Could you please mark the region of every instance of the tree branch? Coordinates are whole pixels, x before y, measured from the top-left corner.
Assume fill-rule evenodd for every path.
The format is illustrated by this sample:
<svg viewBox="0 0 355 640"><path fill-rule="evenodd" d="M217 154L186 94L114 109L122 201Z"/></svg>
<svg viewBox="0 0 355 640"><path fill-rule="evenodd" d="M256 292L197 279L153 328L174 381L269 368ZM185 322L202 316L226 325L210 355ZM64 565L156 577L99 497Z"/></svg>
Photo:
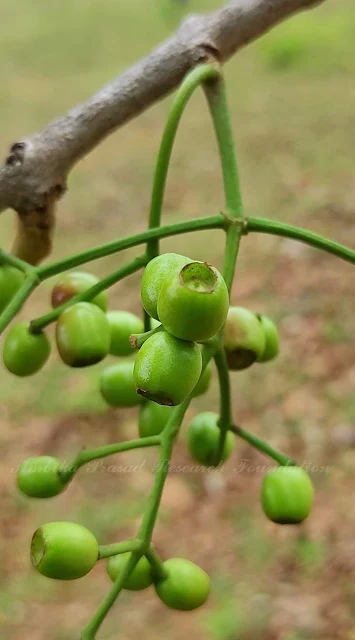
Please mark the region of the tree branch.
<svg viewBox="0 0 355 640"><path fill-rule="evenodd" d="M224 7L210 14L190 16L175 34L110 84L106 86L88 100L53 122L44 130L14 144L4 164L0 169L0 212L8 208L14 209L19 215L18 235L13 250L16 255L34 264L40 262L50 251L55 218L54 213L55 203L66 189L67 177L74 165L112 132L174 89L190 69L202 62L213 59L223 62L244 46L293 13L319 4L322 0L232 0Z"/></svg>

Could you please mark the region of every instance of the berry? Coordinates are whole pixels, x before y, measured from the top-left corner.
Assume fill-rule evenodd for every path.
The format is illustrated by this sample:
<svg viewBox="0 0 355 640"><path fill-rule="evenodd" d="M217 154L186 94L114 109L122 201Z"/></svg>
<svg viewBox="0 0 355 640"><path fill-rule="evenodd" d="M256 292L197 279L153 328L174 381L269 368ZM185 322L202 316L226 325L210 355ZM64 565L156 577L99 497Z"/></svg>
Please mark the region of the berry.
<svg viewBox="0 0 355 640"><path fill-rule="evenodd" d="M175 273L191 261L189 258L175 253L168 253L158 256L149 262L144 271L141 283L141 297L144 308L151 317L159 319L157 309L158 297L162 286L167 276L171 277Z"/></svg>
<svg viewBox="0 0 355 640"><path fill-rule="evenodd" d="M43 575L50 578L61 580L69 580L81 578L92 570L98 559L98 543L94 535L87 529L79 524L68 522L51 522L45 524L34 533L31 545L31 558L33 566Z"/></svg>
<svg viewBox="0 0 355 640"><path fill-rule="evenodd" d="M202 372L199 380L196 386L193 391L192 396L197 397L207 392L209 388L212 375L212 368L209 362Z"/></svg>
<svg viewBox="0 0 355 640"><path fill-rule="evenodd" d="M137 390L139 394L159 404L171 406L181 404L193 390L199 380L202 368L202 362L201 349L196 343L179 340L165 331L161 331L147 339L137 354L134 369L134 377Z"/></svg>
<svg viewBox="0 0 355 640"><path fill-rule="evenodd" d="M61 479L59 474L61 467L60 463L56 458L48 456L42 456L38 457L33 457L26 460L20 465L17 475L17 484L22 493L30 497L41 498L47 498L55 496L59 494L65 489L66 485Z"/></svg>
<svg viewBox="0 0 355 640"><path fill-rule="evenodd" d="M99 307L93 304L85 302L80 302L65 310L59 318L56 328L56 339L58 351L63 361L68 365L72 367L83 367L92 365L100 361L108 355L110 344L110 332L109 323L105 314Z"/></svg>
<svg viewBox="0 0 355 640"><path fill-rule="evenodd" d="M258 314L258 318L262 326L264 334L265 344L264 350L257 360L259 362L265 362L269 361L273 359L278 355L279 351L279 344L278 331L275 325L271 319L266 316L259 316Z"/></svg>
<svg viewBox="0 0 355 640"><path fill-rule="evenodd" d="M107 315L110 327L111 337L110 354L117 356L125 356L132 355L133 350L129 339L132 334L144 333L144 323L138 316L126 311L110 311Z"/></svg>
<svg viewBox="0 0 355 640"><path fill-rule="evenodd" d="M27 322L22 322L13 326L9 331L4 342L3 355L3 360L6 367L12 374L22 377L34 374L42 368L49 357L51 348L50 343L45 333L30 333L30 324Z"/></svg>
<svg viewBox="0 0 355 640"><path fill-rule="evenodd" d="M245 308L239 307L230 307L225 325L223 331L223 342L226 354L228 365L231 370L240 370L248 367L254 363L263 353L265 346L265 339L262 325L255 314Z"/></svg>
<svg viewBox="0 0 355 640"><path fill-rule="evenodd" d="M168 577L158 580L155 585L156 592L161 601L171 608L179 610L193 610L203 605L209 596L210 588L210 579L206 572L202 570L199 566L188 560L180 558L171 558L164 563L168 573Z"/></svg>
<svg viewBox="0 0 355 640"><path fill-rule="evenodd" d="M90 288L98 283L99 279L95 276L91 274L83 272L70 272L62 275L55 285L52 291L51 298L52 307L55 308L59 306L77 295L85 292ZM104 311L106 311L108 307L108 295L106 291L103 291L93 298L90 302L96 305Z"/></svg>
<svg viewBox="0 0 355 640"><path fill-rule="evenodd" d="M187 444L190 455L197 462L206 466L214 466L216 463L216 458L218 451L220 432L218 425L219 415L213 412L204 412L199 414L193 419L188 428L187 435ZM230 456L234 447L235 438L231 432L228 432L225 441L222 457L222 463Z"/></svg>
<svg viewBox="0 0 355 640"><path fill-rule="evenodd" d="M158 316L166 331L178 338L191 341L204 341L214 336L224 324L227 316L229 305L229 296L227 287L222 276L217 270L206 263L198 262L192 262L184 266L179 272L167 274L158 297Z"/></svg>
<svg viewBox="0 0 355 640"><path fill-rule="evenodd" d="M153 583L153 578L151 566L147 559L143 555L140 559L128 578L126 580L124 584L124 588L133 591L146 589L148 587ZM115 582L121 573L125 566L128 558L132 554L128 553L124 553L110 557L107 566L107 571L112 581Z"/></svg>
<svg viewBox="0 0 355 640"><path fill-rule="evenodd" d="M0 265L0 314L5 309L13 297L21 286L24 280L24 274L19 270L9 265Z"/></svg>
<svg viewBox="0 0 355 640"><path fill-rule="evenodd" d="M142 397L137 393L133 375L134 363L134 359L117 363L103 370L100 376L100 389L104 398L109 405L116 407L130 407L140 405L143 401Z"/></svg>
<svg viewBox="0 0 355 640"><path fill-rule="evenodd" d="M310 512L312 506L314 491L312 483L307 473L301 467L293 466L281 466L271 470L264 476L261 493L262 506L265 514L270 520L280 524L297 524L306 519Z"/></svg>
<svg viewBox="0 0 355 640"><path fill-rule="evenodd" d="M174 407L172 407L161 405L149 401L144 403L144 404L140 410L138 424L140 437L146 437L154 435L159 435L165 427L170 417Z"/></svg>

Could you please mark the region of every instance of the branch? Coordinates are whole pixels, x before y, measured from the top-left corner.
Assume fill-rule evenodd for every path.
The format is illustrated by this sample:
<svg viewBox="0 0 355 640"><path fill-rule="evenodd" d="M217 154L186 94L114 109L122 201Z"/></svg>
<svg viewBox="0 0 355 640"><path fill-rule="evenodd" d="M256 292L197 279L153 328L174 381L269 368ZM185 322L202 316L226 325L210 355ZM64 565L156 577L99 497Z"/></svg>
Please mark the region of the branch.
<svg viewBox="0 0 355 640"><path fill-rule="evenodd" d="M315 6L324 0L232 0L224 7L210 14L190 16L172 37L88 100L53 122L41 132L15 143L12 147L4 165L0 169L0 212L8 208L14 209L19 215L18 232L12 251L18 256L36 265L50 252L55 219L54 212L55 203L65 191L69 172L75 164L112 132L173 90L191 68L204 61L214 59L223 63L239 49L266 32L270 28L297 11Z"/></svg>

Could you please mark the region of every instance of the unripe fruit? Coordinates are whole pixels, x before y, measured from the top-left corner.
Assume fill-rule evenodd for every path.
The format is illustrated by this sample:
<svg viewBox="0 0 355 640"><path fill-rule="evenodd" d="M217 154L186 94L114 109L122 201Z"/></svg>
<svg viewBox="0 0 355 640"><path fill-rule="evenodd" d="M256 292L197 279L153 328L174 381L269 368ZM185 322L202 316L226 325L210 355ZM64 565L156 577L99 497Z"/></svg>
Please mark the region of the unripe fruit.
<svg viewBox="0 0 355 640"><path fill-rule="evenodd" d="M58 320L56 328L56 339L58 351L63 361L68 365L72 367L83 367L95 364L107 356L110 345L110 332L109 323L105 314L98 306L85 302L80 302L65 310Z"/></svg>
<svg viewBox="0 0 355 640"><path fill-rule="evenodd" d="M266 316L257 315L258 318L262 326L264 334L265 344L264 350L257 360L259 362L265 362L269 361L273 359L278 355L279 351L279 341L278 332L277 328L271 319Z"/></svg>
<svg viewBox="0 0 355 640"><path fill-rule="evenodd" d="M265 341L264 332L261 324L256 315L247 309L240 307L230 307L225 325L223 331L223 342L226 354L228 365L231 370L240 370L248 367L254 363L263 353L265 346Z"/></svg>
<svg viewBox="0 0 355 640"><path fill-rule="evenodd" d="M19 270L12 266L8 265L0 265L0 314L2 313L21 286L24 280L24 274Z"/></svg>
<svg viewBox="0 0 355 640"><path fill-rule="evenodd" d="M212 368L209 362L202 372L199 380L197 384L192 393L192 397L197 397L207 392L209 388L211 380L212 374Z"/></svg>
<svg viewBox="0 0 355 640"><path fill-rule="evenodd" d="M65 489L66 485L61 479L59 474L61 467L60 463L56 458L48 456L42 456L38 457L33 457L26 460L20 465L17 475L17 484L22 493L30 497L41 498L47 498L55 496L59 494Z"/></svg>
<svg viewBox="0 0 355 640"><path fill-rule="evenodd" d="M171 276L192 260L177 253L166 253L158 256L149 262L144 271L141 283L141 297L144 308L152 318L159 319L157 308L158 298L162 286L166 278Z"/></svg>
<svg viewBox="0 0 355 640"><path fill-rule="evenodd" d="M227 316L229 305L229 297L228 290L223 277L218 270L203 262L191 262L183 267L178 273L167 274L158 297L158 316L166 331L178 338L191 341L204 341L214 336L224 324Z"/></svg>
<svg viewBox="0 0 355 640"><path fill-rule="evenodd" d="M170 417L174 407L172 407L161 405L149 401L144 403L144 404L140 410L138 424L140 437L146 437L154 435L159 435L165 427Z"/></svg>
<svg viewBox="0 0 355 640"><path fill-rule="evenodd" d="M43 575L50 578L61 580L69 580L81 578L92 570L98 559L98 543L94 535L87 529L79 524L68 522L51 522L45 524L34 533L31 545L31 560L34 567Z"/></svg>
<svg viewBox="0 0 355 640"><path fill-rule="evenodd" d="M220 436L220 430L218 426L219 415L213 412L204 412L199 414L193 419L188 428L187 435L187 444L190 455L197 462L206 466L213 466L219 463L216 459L218 451ZM235 442L235 438L231 432L228 432L225 440L221 462L223 462L231 455Z"/></svg>
<svg viewBox="0 0 355 640"><path fill-rule="evenodd" d="M30 325L28 322L22 322L13 326L9 331L5 339L3 351L3 360L6 367L9 371L15 375L23 377L33 374L40 370L44 365L49 357L51 348L50 343L45 333L31 333L29 329Z"/></svg>
<svg viewBox="0 0 355 640"><path fill-rule="evenodd" d="M199 380L202 368L201 348L196 343L183 341L176 338L163 330L147 339L137 354L134 369L134 377L137 390L139 394L159 404L171 406L177 405L183 402L193 390Z"/></svg>
<svg viewBox="0 0 355 640"><path fill-rule="evenodd" d="M270 520L280 524L297 524L306 519L310 512L313 503L314 491L312 483L308 475L303 468L295 466L281 466L271 470L264 476L261 493L262 506L265 514Z"/></svg>
<svg viewBox="0 0 355 640"><path fill-rule="evenodd" d="M85 292L99 282L99 279L95 276L91 274L83 272L70 272L62 275L55 285L52 291L51 298L52 307L55 308L77 295ZM90 302L96 305L104 311L106 311L108 307L108 295L106 291L103 291L93 298Z"/></svg>
<svg viewBox="0 0 355 640"><path fill-rule="evenodd" d="M144 324L142 319L132 313L125 311L112 311L107 313L107 317L109 322L111 335L110 354L117 356L125 356L132 355L133 351L129 338L133 334L144 333Z"/></svg>
<svg viewBox="0 0 355 640"><path fill-rule="evenodd" d="M151 566L147 559L143 555L140 559L131 573L124 583L124 588L130 590L136 591L148 588L153 582L153 578ZM131 554L129 553L123 553L109 558L107 566L107 572L113 582L115 582L122 572Z"/></svg>
<svg viewBox="0 0 355 640"><path fill-rule="evenodd" d="M180 558L171 558L164 563L168 573L168 577L157 581L155 585L156 592L161 601L169 607L179 610L193 610L203 605L209 596L210 588L210 580L208 574L197 565L188 560Z"/></svg>
<svg viewBox="0 0 355 640"><path fill-rule="evenodd" d="M134 359L117 363L103 370L100 376L100 388L102 395L108 404L114 407L130 407L139 405L143 402L143 398L137 393L133 375L134 365Z"/></svg>

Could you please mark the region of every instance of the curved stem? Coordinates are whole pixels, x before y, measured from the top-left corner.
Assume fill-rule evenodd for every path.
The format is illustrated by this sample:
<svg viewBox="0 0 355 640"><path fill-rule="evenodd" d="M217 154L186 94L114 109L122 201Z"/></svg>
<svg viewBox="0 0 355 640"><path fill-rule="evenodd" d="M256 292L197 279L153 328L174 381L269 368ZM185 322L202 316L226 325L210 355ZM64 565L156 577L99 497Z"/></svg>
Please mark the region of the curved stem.
<svg viewBox="0 0 355 640"><path fill-rule="evenodd" d="M266 442L260 438L245 430L238 426L233 425L229 428L234 434L240 437L247 442L253 447L263 453L275 460L279 465L284 466L291 466L296 465L296 462L294 461L286 455L280 452L272 447Z"/></svg>
<svg viewBox="0 0 355 640"><path fill-rule="evenodd" d="M157 580L165 579L168 575L168 571L164 564L164 563L152 545L149 550L145 553L146 557L151 565L152 569L152 573Z"/></svg>
<svg viewBox="0 0 355 640"><path fill-rule="evenodd" d="M37 270L36 268L27 262L13 255L8 253L1 249L0 250L0 265L5 264L10 265L27 274L36 274Z"/></svg>
<svg viewBox="0 0 355 640"><path fill-rule="evenodd" d="M221 435L216 456L215 466L219 465L222 458L226 435L232 424L231 392L230 379L226 356L222 345L219 350L215 353L214 358L218 374L220 398L220 409L219 426L221 431Z"/></svg>
<svg viewBox="0 0 355 640"><path fill-rule="evenodd" d="M36 274L29 274L25 279L22 285L0 316L0 335L20 310L25 302L29 297L32 292L38 284L38 279Z"/></svg>
<svg viewBox="0 0 355 640"><path fill-rule="evenodd" d="M120 542L106 545L99 545L99 560L111 557L112 556L129 552L142 550L142 546L141 542L135 539L129 539Z"/></svg>
<svg viewBox="0 0 355 640"><path fill-rule="evenodd" d="M162 325L159 326L155 328L150 330L143 333L135 334L131 334L130 338L129 338L132 349L139 349L144 343L148 339L152 336L164 330Z"/></svg>

